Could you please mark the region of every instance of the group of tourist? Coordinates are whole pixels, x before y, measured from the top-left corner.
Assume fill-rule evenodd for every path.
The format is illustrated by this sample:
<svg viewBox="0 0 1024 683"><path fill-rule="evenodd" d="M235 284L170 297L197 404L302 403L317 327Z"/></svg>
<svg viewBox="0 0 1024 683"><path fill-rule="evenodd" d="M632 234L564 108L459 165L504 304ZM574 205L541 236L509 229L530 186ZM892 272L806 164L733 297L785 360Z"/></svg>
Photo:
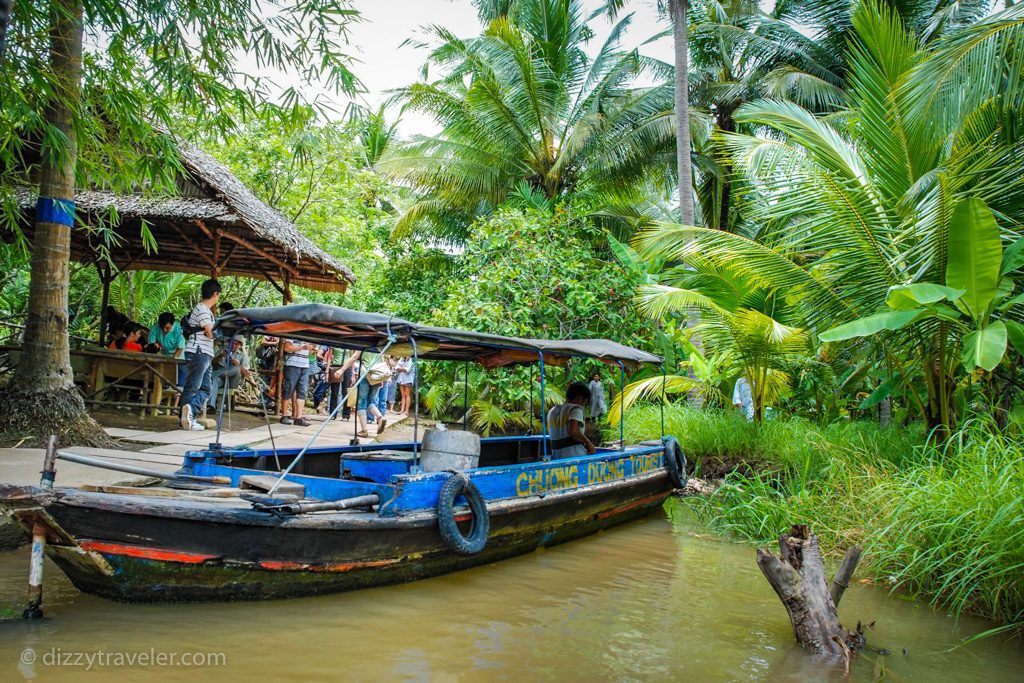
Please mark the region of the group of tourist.
<svg viewBox="0 0 1024 683"><path fill-rule="evenodd" d="M388 416L409 414L416 371L411 359L379 355L367 367L359 351L351 352L300 340L263 337L257 356L260 367L270 378L263 386L264 409L272 407L279 350L283 353L280 393L282 424L309 426L304 410L312 383L312 409L348 421L354 407L358 437L368 437L368 424L376 424L378 436L387 428ZM112 309L107 311L111 340L108 348L130 352L151 352L186 359L179 373L180 397L180 421L183 429L204 430L206 425L196 419L219 397L223 386L235 386L251 374L250 361L241 340L219 340L213 329L216 318L234 307L220 300L221 287L217 279L208 279L201 285L201 300L180 321L170 312L163 313L149 330L145 347L140 342L147 330ZM550 409L547 420L556 455L563 457L580 452L593 452L594 444L585 436L585 406L589 404L591 418L598 421L607 411L600 374L595 372L588 383L574 383L568 388L565 404Z"/></svg>
<svg viewBox="0 0 1024 683"><path fill-rule="evenodd" d="M216 314L222 315L234 307L228 302L220 302L220 284L215 278L204 282L201 287L201 301L180 319L172 312L163 312L148 329L109 305L106 311L106 326L104 338L108 349L130 353L153 353L185 360L176 378L180 393L179 397L182 428L198 430L206 428L194 418L205 412L210 402L215 405L223 387L237 387L251 372L249 357L240 339L231 343L214 337L213 328Z"/></svg>

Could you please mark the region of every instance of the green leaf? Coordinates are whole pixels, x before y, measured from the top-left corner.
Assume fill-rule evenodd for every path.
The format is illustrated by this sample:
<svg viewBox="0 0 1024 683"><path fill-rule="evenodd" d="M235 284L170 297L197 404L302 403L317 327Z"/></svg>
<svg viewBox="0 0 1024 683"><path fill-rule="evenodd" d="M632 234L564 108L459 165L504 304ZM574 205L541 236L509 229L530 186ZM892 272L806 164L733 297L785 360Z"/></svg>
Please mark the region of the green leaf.
<svg viewBox="0 0 1024 683"><path fill-rule="evenodd" d="M1005 354L1007 342L1007 328L1002 321L997 321L987 327L968 333L964 338L963 363L970 372L978 366L989 372L997 366Z"/></svg>
<svg viewBox="0 0 1024 683"><path fill-rule="evenodd" d="M956 308L947 305L935 303L928 306L927 308L929 315L945 319L954 322L959 322L963 319L960 313Z"/></svg>
<svg viewBox="0 0 1024 683"><path fill-rule="evenodd" d="M916 308L917 309L887 311L869 316L835 327L819 335L821 341L828 342L839 341L857 337L869 336L885 330L897 330L917 320L922 314L927 313L926 309Z"/></svg>
<svg viewBox="0 0 1024 683"><path fill-rule="evenodd" d="M1024 325L1010 320L1004 320L1004 324L1007 330L1009 340L1018 353L1024 356Z"/></svg>
<svg viewBox="0 0 1024 683"><path fill-rule="evenodd" d="M946 281L947 286L966 290L961 300L974 319L981 320L986 316L998 287L1002 249L998 226L992 213L983 200L975 197L958 202L953 211L949 227Z"/></svg>
<svg viewBox="0 0 1024 683"><path fill-rule="evenodd" d="M611 250L623 266L635 276L642 279L646 272L643 264L639 258L635 250L617 240L610 232L607 237Z"/></svg>
<svg viewBox="0 0 1024 683"><path fill-rule="evenodd" d="M1004 250L1001 266L1000 274L1005 275L1013 272L1024 266L1024 237L1017 240Z"/></svg>
<svg viewBox="0 0 1024 683"><path fill-rule="evenodd" d="M878 386L868 397L863 400L859 406L859 410L865 410L875 406L891 394L894 388L899 384L901 377L898 373Z"/></svg>
<svg viewBox="0 0 1024 683"><path fill-rule="evenodd" d="M965 290L948 287L932 283L922 282L908 285L897 285L889 288L886 299L886 304L897 310L909 310L924 305L938 302L943 300L954 301L964 295Z"/></svg>
<svg viewBox="0 0 1024 683"><path fill-rule="evenodd" d="M1001 303L998 307L999 311L1004 311L1008 310L1014 306L1024 302L1024 292L1021 293Z"/></svg>

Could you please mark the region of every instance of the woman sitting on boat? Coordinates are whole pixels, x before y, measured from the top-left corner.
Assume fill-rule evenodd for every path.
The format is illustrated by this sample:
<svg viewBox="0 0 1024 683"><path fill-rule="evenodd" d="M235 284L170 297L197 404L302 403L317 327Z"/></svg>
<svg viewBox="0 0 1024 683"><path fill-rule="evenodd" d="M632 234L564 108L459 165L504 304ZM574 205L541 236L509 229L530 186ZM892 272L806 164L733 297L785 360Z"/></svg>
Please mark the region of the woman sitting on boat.
<svg viewBox="0 0 1024 683"><path fill-rule="evenodd" d="M584 433L585 418L584 407L591 399L591 392L586 384L578 382L570 385L566 394L566 402L551 409L547 416L547 425L553 449L553 458L565 458L576 457L595 453L596 448Z"/></svg>

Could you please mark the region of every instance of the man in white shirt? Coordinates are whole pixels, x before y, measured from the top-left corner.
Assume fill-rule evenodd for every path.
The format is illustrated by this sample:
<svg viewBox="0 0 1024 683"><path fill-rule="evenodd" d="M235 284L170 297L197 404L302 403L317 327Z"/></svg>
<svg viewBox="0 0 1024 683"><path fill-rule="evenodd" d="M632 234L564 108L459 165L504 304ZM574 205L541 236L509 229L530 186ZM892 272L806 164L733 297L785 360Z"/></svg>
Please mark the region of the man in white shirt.
<svg viewBox="0 0 1024 683"><path fill-rule="evenodd" d="M746 376L741 376L737 381L735 385L732 399L733 405L742 412L748 421L752 421L754 417L754 407L751 386Z"/></svg>
<svg viewBox="0 0 1024 683"><path fill-rule="evenodd" d="M607 412L607 407L605 402L604 387L601 381L601 376L599 372L594 372L588 387L591 393L590 406L591 416L595 421L599 421Z"/></svg>
<svg viewBox="0 0 1024 683"><path fill-rule="evenodd" d="M316 344L302 342L297 340L287 339L282 346L285 353L282 380L283 391L281 397L286 407L291 401L291 414L282 416L280 421L284 424L293 424L301 426L309 426L310 422L302 416L308 389L310 373L310 352L316 350Z"/></svg>
<svg viewBox="0 0 1024 683"><path fill-rule="evenodd" d="M194 430L205 430L205 425L196 422L195 417L201 413L210 397L212 385L212 361L214 356L213 329L215 318L212 311L219 299L221 287L217 279L209 279L202 284L201 289L202 300L190 311L187 322L194 332L186 338L185 355L187 360L181 400L180 424L183 429Z"/></svg>
<svg viewBox="0 0 1024 683"><path fill-rule="evenodd" d="M578 382L570 385L566 394L566 401L563 405L555 406L547 414L547 427L552 446L552 458L556 459L582 456L586 454L593 454L596 450L594 445L586 436L584 432L585 419L584 406L590 401L591 393L588 385Z"/></svg>

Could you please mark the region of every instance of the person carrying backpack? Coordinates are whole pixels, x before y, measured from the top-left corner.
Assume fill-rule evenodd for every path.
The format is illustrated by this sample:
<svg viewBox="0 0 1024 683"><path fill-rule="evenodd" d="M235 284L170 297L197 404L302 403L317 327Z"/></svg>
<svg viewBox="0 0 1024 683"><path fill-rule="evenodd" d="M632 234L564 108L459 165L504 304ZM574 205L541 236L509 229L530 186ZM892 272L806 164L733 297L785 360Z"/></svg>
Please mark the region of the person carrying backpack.
<svg viewBox="0 0 1024 683"><path fill-rule="evenodd" d="M185 354L186 362L181 405L180 421L182 429L193 430L205 430L206 426L194 420L203 410L211 394L212 384L212 363L214 355L214 343L213 327L215 320L213 309L219 299L221 287L217 279L207 279L201 286L202 299L182 320L181 328L186 339Z"/></svg>

